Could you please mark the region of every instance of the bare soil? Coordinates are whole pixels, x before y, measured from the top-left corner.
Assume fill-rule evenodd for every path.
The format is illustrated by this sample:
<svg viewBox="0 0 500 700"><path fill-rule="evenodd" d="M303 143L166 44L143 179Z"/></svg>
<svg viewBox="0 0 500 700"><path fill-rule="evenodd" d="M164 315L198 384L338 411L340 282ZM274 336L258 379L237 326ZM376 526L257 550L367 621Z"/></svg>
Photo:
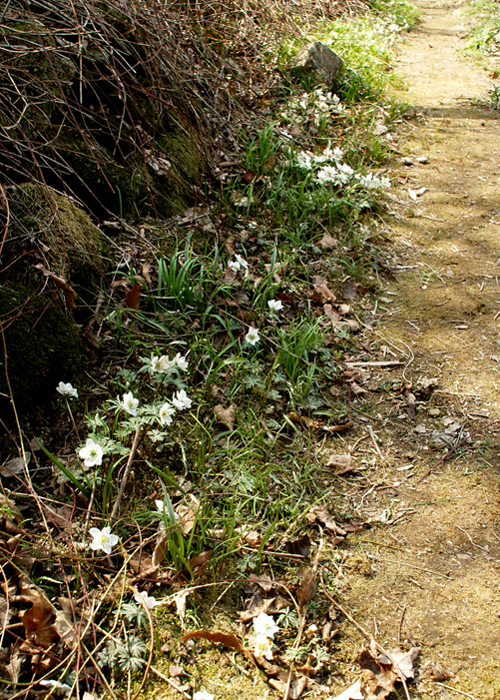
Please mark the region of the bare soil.
<svg viewBox="0 0 500 700"><path fill-rule="evenodd" d="M399 71L407 77L408 91L398 96L415 107L416 117L406 130L401 151L414 165L398 165L399 187L394 191L390 234L398 251L397 279L387 287L378 309L384 315L370 336L387 347L387 359L401 359L405 370L372 370L372 378L390 387L365 420L377 436L377 450L371 437L359 444L354 453L367 468L363 497L354 481L346 482L346 494L355 513L365 519L389 521L358 536L355 556L371 568L371 575L346 577L343 598L357 620L390 649L400 643L420 646L420 676L427 661L448 668L440 682L421 680L411 690L412 698L473 698L487 700L500 697L500 460L498 454L499 423L489 424L499 417L500 319L500 203L498 193L500 178L500 115L476 104L492 85L484 69L460 56L466 18L463 6L438 1L422 5L422 23L410 33L401 51ZM442 432L450 420L460 424L455 443L468 434L472 436L419 484L418 479L442 456L446 448L435 446L434 431ZM438 379L438 390L423 400L392 390L399 383L414 386L421 377ZM408 192L428 188L415 202ZM359 639L353 632L351 653ZM417 162L417 157L427 157L428 163Z"/></svg>

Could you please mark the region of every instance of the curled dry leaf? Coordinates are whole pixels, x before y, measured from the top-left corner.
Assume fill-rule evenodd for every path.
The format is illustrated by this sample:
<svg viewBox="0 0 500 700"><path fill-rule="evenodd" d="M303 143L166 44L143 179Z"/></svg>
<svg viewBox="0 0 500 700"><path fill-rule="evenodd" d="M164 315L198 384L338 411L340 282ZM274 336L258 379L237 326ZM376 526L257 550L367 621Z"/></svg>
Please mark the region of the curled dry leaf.
<svg viewBox="0 0 500 700"><path fill-rule="evenodd" d="M351 686L340 694L330 700L365 700L366 695L361 693L361 684L359 680Z"/></svg>
<svg viewBox="0 0 500 700"><path fill-rule="evenodd" d="M263 539L262 534L255 530L251 530L243 534L243 540L251 547L258 547L262 543Z"/></svg>
<svg viewBox="0 0 500 700"><path fill-rule="evenodd" d="M181 578L187 580L199 578L203 575L204 571L212 556L213 550L208 550L190 559L188 563L189 568L181 570L178 575Z"/></svg>
<svg viewBox="0 0 500 700"><path fill-rule="evenodd" d="M234 405L230 405L228 408L224 408L221 404L215 406L214 411L217 422L225 426L230 430L233 430L235 423L236 415L236 411Z"/></svg>
<svg viewBox="0 0 500 700"><path fill-rule="evenodd" d="M132 288L132 289L127 292L125 296L125 306L130 309L139 310L139 305L141 293L141 284L136 282Z"/></svg>
<svg viewBox="0 0 500 700"><path fill-rule="evenodd" d="M383 657L389 663L384 663L378 659L369 651L365 649L360 654L359 662L362 670L361 690L365 693L364 697L368 700L385 700L393 692L396 681L400 678L399 673L395 669L392 663Z"/></svg>
<svg viewBox="0 0 500 700"><path fill-rule="evenodd" d="M241 640L233 634L218 632L211 632L207 630L199 630L187 634L180 638L179 642L184 642L193 639L205 639L213 643L223 645L234 649L248 656L250 655L245 648Z"/></svg>
<svg viewBox="0 0 500 700"><path fill-rule="evenodd" d="M18 603L31 604L30 608L19 611L19 618L21 619L25 632L25 641L20 648L20 651L30 653L39 653L37 648L47 648L58 639L59 635L53 625L56 618L56 612L53 606L42 592L33 585L27 585L26 582L21 581L21 594L12 598L12 605Z"/></svg>
<svg viewBox="0 0 500 700"><path fill-rule="evenodd" d="M187 597L190 592L189 588L178 592L175 596L174 600L176 607L176 611L179 618L182 626L184 626L184 620L186 612L186 605Z"/></svg>
<svg viewBox="0 0 500 700"><path fill-rule="evenodd" d="M337 246L338 246L338 240L329 234L330 233L325 233L321 240L320 238L319 244L322 248L326 249L333 248Z"/></svg>
<svg viewBox="0 0 500 700"><path fill-rule="evenodd" d="M353 460L351 454L331 454L328 458L325 466L333 468L334 475L337 476L350 472L354 471L355 468L353 464Z"/></svg>
<svg viewBox="0 0 500 700"><path fill-rule="evenodd" d="M51 281L55 283L58 288L62 291L66 299L67 304L70 309L75 309L74 301L76 297L76 293L66 282L62 277L56 275L49 270L48 270L40 263L34 266L41 271L44 276L48 277Z"/></svg>
<svg viewBox="0 0 500 700"><path fill-rule="evenodd" d="M303 572L302 581L298 590L297 591L297 599L301 607L303 607L315 597L317 586L316 574L313 570L308 568Z"/></svg>
<svg viewBox="0 0 500 700"><path fill-rule="evenodd" d="M306 534L299 537L292 541L286 541L285 546L286 551L290 553L297 554L303 557L308 557L310 553L310 546L311 544L309 536Z"/></svg>
<svg viewBox="0 0 500 700"><path fill-rule="evenodd" d="M307 522L311 524L318 522L325 526L329 532L343 539L347 533L337 525L325 506L316 506L309 510L305 517Z"/></svg>
<svg viewBox="0 0 500 700"><path fill-rule="evenodd" d="M56 618L53 624L54 628L65 645L71 650L76 649L83 638L82 632L85 627L89 627L85 636L88 637L91 632L91 627L87 624L89 620L88 614L82 613L79 620L77 620L74 603L71 599L64 597L59 597L58 602L61 609L55 611Z"/></svg>
<svg viewBox="0 0 500 700"><path fill-rule="evenodd" d="M262 574L258 575L251 573L248 579L253 583L257 584L263 591L267 593L271 591L275 586L275 582L266 574Z"/></svg>
<svg viewBox="0 0 500 700"><path fill-rule="evenodd" d="M312 300L318 303L324 304L330 302L336 302L336 295L331 291L326 283L320 283L322 284L317 284L314 288L312 296Z"/></svg>
<svg viewBox="0 0 500 700"><path fill-rule="evenodd" d="M414 678L414 672L413 663L419 655L419 647L413 647L407 652L403 652L397 648L390 651L390 659L389 659L382 655L378 655L378 660L387 663L393 662L400 674L404 676L405 680Z"/></svg>
<svg viewBox="0 0 500 700"><path fill-rule="evenodd" d="M332 304L325 303L323 307L324 312L327 317L332 323L335 326L339 324L341 317L339 313L333 308Z"/></svg>
<svg viewBox="0 0 500 700"><path fill-rule="evenodd" d="M197 515L200 510L200 501L192 494L188 494L189 501L187 505L182 503L176 507L176 512L178 516L178 523L184 535L185 534L189 534L192 530L195 524Z"/></svg>
<svg viewBox="0 0 500 700"><path fill-rule="evenodd" d="M16 457L9 460L0 467L0 476L7 478L23 472L25 463L24 459L21 457ZM26 452L26 466L28 465L31 459L31 454Z"/></svg>

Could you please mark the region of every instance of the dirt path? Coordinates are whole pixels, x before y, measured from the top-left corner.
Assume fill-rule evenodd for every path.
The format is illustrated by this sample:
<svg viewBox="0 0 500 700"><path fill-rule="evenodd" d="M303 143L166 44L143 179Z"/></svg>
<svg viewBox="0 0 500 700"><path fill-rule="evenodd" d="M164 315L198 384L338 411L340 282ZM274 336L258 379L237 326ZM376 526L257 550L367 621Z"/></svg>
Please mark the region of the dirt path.
<svg viewBox="0 0 500 700"><path fill-rule="evenodd" d="M460 698L454 687L479 700L500 699L500 459L498 455L499 424L486 428L487 423L500 417L500 268L500 124L497 113L473 106L466 99L483 97L491 83L481 68L461 59L458 51L464 27L462 8L439 2L422 5L422 24L411 33L401 52L400 71L408 76L409 90L400 97L416 107L417 116L401 143L403 152L415 165L399 166L400 185L395 191L391 235L400 253L397 280L389 285L380 304L386 310L371 339L386 344L389 359L402 359L407 365L404 374L382 370L371 375L389 388L380 398L375 419L370 415L383 460L368 439L357 450L370 475L361 501L359 486L351 491L351 506L361 517L391 522L359 535L356 556L372 575L347 577L345 597L357 617L389 648L399 642L421 646L421 661L444 664L455 676L441 679L445 686L423 681L411 692L414 698ZM481 429L474 439L477 444L439 466L424 482L416 481L444 452L435 445L436 433L443 433L448 422L455 437ZM415 392L416 406L409 392L401 391L401 380L413 380L414 388L419 377L439 379L438 389L429 397ZM428 190L414 202L407 191L424 187ZM429 160L426 165L416 160L423 155Z"/></svg>

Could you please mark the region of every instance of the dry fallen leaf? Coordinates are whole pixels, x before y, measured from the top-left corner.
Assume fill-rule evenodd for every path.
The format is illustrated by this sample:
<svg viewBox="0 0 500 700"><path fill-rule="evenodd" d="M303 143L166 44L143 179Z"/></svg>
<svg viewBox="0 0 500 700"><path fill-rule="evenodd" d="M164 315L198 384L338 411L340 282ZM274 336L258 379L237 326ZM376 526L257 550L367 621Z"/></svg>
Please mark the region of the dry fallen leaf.
<svg viewBox="0 0 500 700"><path fill-rule="evenodd" d="M315 285L312 296L314 302L320 303L335 302L336 298L335 294L330 290L326 283Z"/></svg>
<svg viewBox="0 0 500 700"><path fill-rule="evenodd" d="M11 603L14 605L19 602L26 604L31 604L31 607L25 610L21 610L18 615L21 620L25 630L25 643L20 647L20 651L24 651L33 654L34 646L38 647L47 648L59 638L58 632L54 629L53 624L56 618L56 611L44 594L37 588L21 580L21 595L13 596Z"/></svg>
<svg viewBox="0 0 500 700"><path fill-rule="evenodd" d="M70 309L75 309L74 301L76 297L76 293L66 282L62 277L56 275L49 270L48 270L40 263L34 266L41 271L44 276L48 277L51 281L55 283L56 285L63 293Z"/></svg>
<svg viewBox="0 0 500 700"><path fill-rule="evenodd" d="M259 574L259 575L251 573L248 579L253 583L257 584L263 591L267 593L271 591L275 586L275 582L266 574Z"/></svg>
<svg viewBox="0 0 500 700"><path fill-rule="evenodd" d="M318 521L325 526L328 531L342 539L348 533L337 525L325 506L315 506L309 510L305 517L308 523L312 524Z"/></svg>
<svg viewBox="0 0 500 700"><path fill-rule="evenodd" d="M221 404L215 406L214 411L217 422L222 424L226 426L229 430L233 430L235 422L236 416L236 412L235 408L232 404L228 408L224 408Z"/></svg>
<svg viewBox="0 0 500 700"><path fill-rule="evenodd" d="M259 547L263 540L263 535L254 529L243 534L243 540L251 547Z"/></svg>
<svg viewBox="0 0 500 700"><path fill-rule="evenodd" d="M212 556L213 550L208 550L190 559L188 563L189 568L179 572L178 576L186 580L199 578L203 575L204 571Z"/></svg>
<svg viewBox="0 0 500 700"><path fill-rule="evenodd" d="M178 516L178 523L184 535L185 534L189 534L192 530L195 524L197 515L200 510L200 501L192 494L188 494L189 502L187 505L182 503L177 506L175 510Z"/></svg>
<svg viewBox="0 0 500 700"><path fill-rule="evenodd" d="M325 233L321 240L320 239L319 244L322 248L327 249L332 248L338 246L338 240L329 234L330 233Z"/></svg>
<svg viewBox="0 0 500 700"><path fill-rule="evenodd" d="M181 626L184 627L184 620L186 612L186 603L187 597L190 593L189 589L185 589L178 592L175 597L174 601L176 605L176 611L181 623Z"/></svg>
<svg viewBox="0 0 500 700"><path fill-rule="evenodd" d="M335 476L337 476L354 471L355 468L353 464L353 460L351 454L331 454L326 463L326 467L332 467Z"/></svg>
<svg viewBox="0 0 500 700"><path fill-rule="evenodd" d="M340 314L335 310L331 304L324 304L323 309L326 316L331 321L334 326L338 325L341 319Z"/></svg>
<svg viewBox="0 0 500 700"><path fill-rule="evenodd" d="M316 574L313 570L308 568L303 572L301 585L297 591L297 599L301 607L302 608L313 599L316 593L317 585Z"/></svg>
<svg viewBox="0 0 500 700"><path fill-rule="evenodd" d="M394 649L390 651L391 660L387 659L387 663L393 662L404 676L405 680L414 678L414 672L413 663L419 655L419 647L413 647L407 652L403 652L399 649ZM379 660L382 658L379 654Z"/></svg>
<svg viewBox="0 0 500 700"><path fill-rule="evenodd" d="M393 692L395 683L400 677L398 673L391 662L385 663L379 660L369 651L365 649L360 654L359 662L362 669L361 691L365 693L364 697L368 700L385 700Z"/></svg>
<svg viewBox="0 0 500 700"><path fill-rule="evenodd" d="M212 632L205 630L199 630L187 634L180 638L180 643L193 639L205 639L216 644L221 644L227 647L233 648L249 657L248 651L245 648L241 640L233 634L218 632Z"/></svg>
<svg viewBox="0 0 500 700"><path fill-rule="evenodd" d="M361 684L359 680L351 686L340 694L330 700L365 700L366 696L361 692Z"/></svg>
<svg viewBox="0 0 500 700"><path fill-rule="evenodd" d="M24 459L21 457L16 457L9 460L0 467L0 476L7 478L23 472L24 470ZM30 463L31 458L31 454L26 452L26 465Z"/></svg>
<svg viewBox="0 0 500 700"><path fill-rule="evenodd" d="M139 310L139 304L141 293L141 286L139 283L135 283L131 290L126 293L125 298L125 306L130 309Z"/></svg>

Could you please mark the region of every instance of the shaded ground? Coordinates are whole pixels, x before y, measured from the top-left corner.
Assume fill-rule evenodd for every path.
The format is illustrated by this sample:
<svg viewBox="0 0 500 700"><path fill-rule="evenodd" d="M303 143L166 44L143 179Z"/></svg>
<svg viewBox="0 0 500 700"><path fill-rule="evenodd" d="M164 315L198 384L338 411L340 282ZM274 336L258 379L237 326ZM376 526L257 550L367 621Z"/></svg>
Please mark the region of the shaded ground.
<svg viewBox="0 0 500 700"><path fill-rule="evenodd" d="M399 252L399 273L380 304L386 310L372 338L387 346L388 358L405 362L405 372L384 370L371 373L374 379L385 373L388 385L397 386L400 379L416 382L420 377L439 378L439 388L423 402L393 391L379 400L374 414L364 418L377 434L382 460L370 438L356 447L356 458L369 464L364 494L351 481L350 503L359 516L394 522L365 532L358 540L357 555L373 568L371 577L347 577L345 598L357 619L388 647L396 646L399 637L422 647L420 661L444 664L455 677L441 679L443 685L423 681L412 692L412 697L464 698L453 687L482 700L500 698L500 530L499 513L500 461L498 455L499 424L488 425L498 417L500 289L498 285L500 206L497 187L500 180L498 114L467 102L483 96L491 85L482 69L461 59L458 52L464 27L462 8L438 2L422 6L422 24L410 34L401 54L400 69L407 77L410 88L402 97L416 107L417 116L405 135L403 154L414 163L399 166L400 186L395 193L390 232ZM445 452L436 446L434 431L441 432L451 420L462 426L455 431L455 443L473 432L474 451L466 443L419 484L417 480ZM416 192L424 186L428 190L413 201L408 190ZM425 155L427 164L416 161Z"/></svg>

